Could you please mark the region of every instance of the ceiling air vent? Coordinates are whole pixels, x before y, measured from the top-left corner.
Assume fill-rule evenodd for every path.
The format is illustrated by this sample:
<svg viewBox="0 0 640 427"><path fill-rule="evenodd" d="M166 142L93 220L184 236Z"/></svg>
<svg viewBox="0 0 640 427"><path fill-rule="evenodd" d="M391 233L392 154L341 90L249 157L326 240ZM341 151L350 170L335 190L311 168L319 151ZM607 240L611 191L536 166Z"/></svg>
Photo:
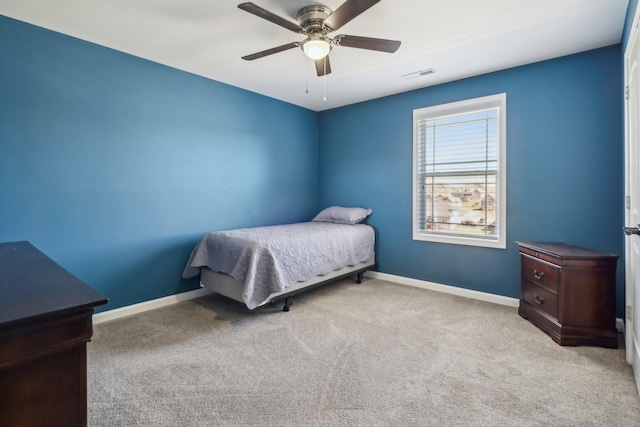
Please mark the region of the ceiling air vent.
<svg viewBox="0 0 640 427"><path fill-rule="evenodd" d="M405 79L410 80L419 77L429 75L435 73L435 70L432 68L428 68L430 69L427 69L411 73L401 76Z"/></svg>

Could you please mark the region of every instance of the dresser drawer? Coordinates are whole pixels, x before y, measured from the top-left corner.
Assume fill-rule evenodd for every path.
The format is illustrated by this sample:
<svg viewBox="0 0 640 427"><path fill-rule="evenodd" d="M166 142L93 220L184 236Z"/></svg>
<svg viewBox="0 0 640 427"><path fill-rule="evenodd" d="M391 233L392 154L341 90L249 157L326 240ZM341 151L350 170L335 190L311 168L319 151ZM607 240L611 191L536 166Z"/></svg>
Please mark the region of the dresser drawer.
<svg viewBox="0 0 640 427"><path fill-rule="evenodd" d="M14 326L11 330L0 330L0 372L6 368L34 358L43 357L49 354L59 352L67 348L77 346L84 346L90 339L92 334L91 321L93 309L58 316L42 317L34 321L26 321Z"/></svg>
<svg viewBox="0 0 640 427"><path fill-rule="evenodd" d="M558 295L544 287L539 286L526 280L522 284L522 299L532 306L547 313L555 319L558 319Z"/></svg>
<svg viewBox="0 0 640 427"><path fill-rule="evenodd" d="M538 284L556 292L558 291L559 267L554 266L545 262L523 255L521 264L522 272L522 280L527 279L534 283Z"/></svg>

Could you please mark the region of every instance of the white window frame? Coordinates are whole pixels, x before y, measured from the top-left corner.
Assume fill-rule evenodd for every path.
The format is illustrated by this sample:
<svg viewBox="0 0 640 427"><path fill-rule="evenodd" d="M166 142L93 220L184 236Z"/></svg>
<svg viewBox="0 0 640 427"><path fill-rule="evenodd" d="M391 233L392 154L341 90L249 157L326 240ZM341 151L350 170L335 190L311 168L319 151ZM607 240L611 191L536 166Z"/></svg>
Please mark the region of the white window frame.
<svg viewBox="0 0 640 427"><path fill-rule="evenodd" d="M506 247L506 101L506 93L493 95L413 110L413 240L505 249ZM498 145L498 161L497 174L498 184L496 189L497 215L497 223L496 230L498 235L494 238L475 238L468 235L470 234L457 235L453 232L444 233L434 230L419 229L418 225L419 217L419 199L418 152L419 144L418 123L426 119L467 113L494 108L498 109L499 130Z"/></svg>

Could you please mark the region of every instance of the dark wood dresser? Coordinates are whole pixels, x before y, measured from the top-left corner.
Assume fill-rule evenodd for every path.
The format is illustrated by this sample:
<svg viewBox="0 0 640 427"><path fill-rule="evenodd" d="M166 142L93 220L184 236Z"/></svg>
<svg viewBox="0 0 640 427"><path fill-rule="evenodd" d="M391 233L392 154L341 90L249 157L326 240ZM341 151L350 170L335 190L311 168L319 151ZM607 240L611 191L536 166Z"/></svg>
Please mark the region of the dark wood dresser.
<svg viewBox="0 0 640 427"><path fill-rule="evenodd" d="M0 426L87 426L86 357L86 344L92 336L92 316L95 306L106 304L107 298L91 288L50 259L28 242L0 243Z"/></svg>
<svg viewBox="0 0 640 427"><path fill-rule="evenodd" d="M617 255L601 253L562 243L550 243L516 242L519 246L521 262L521 296L518 313L548 334L555 341L561 345L592 345L613 348L617 348L618 339L615 324L616 279Z"/></svg>

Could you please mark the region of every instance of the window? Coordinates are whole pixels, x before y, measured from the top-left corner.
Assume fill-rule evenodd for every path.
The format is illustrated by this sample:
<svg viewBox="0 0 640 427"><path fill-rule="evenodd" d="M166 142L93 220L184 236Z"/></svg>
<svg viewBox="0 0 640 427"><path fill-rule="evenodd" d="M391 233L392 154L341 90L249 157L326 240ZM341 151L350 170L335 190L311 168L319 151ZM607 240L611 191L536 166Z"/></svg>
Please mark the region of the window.
<svg viewBox="0 0 640 427"><path fill-rule="evenodd" d="M418 240L497 248L506 248L505 224L506 212L506 93L414 110L414 160L413 239Z"/></svg>

